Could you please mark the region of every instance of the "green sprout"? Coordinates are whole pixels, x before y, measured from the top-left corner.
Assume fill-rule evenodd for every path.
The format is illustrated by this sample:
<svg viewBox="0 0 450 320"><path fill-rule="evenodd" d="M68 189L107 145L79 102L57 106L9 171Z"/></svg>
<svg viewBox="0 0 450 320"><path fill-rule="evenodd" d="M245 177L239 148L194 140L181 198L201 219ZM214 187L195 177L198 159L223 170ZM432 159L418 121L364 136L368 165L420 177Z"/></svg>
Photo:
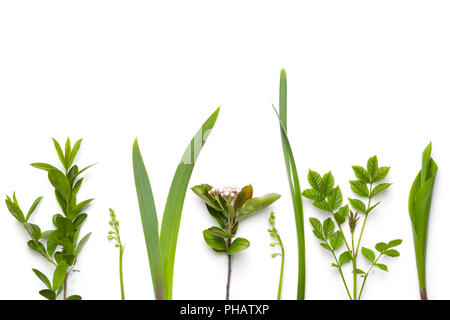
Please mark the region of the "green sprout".
<svg viewBox="0 0 450 320"><path fill-rule="evenodd" d="M274 258L278 256L281 256L281 267L279 281L278 289L277 300L281 300L281 295L283 278L284 268L285 256L285 252L282 240L281 239L279 232L276 228L275 225L275 216L273 212L271 212L269 218L269 224L270 224L272 228L269 228L268 231L270 235L274 240L275 241L270 244L271 247L279 246L281 251L282 252L278 252L272 253L272 257Z"/></svg>
<svg viewBox="0 0 450 320"><path fill-rule="evenodd" d="M110 212L110 218L109 225L110 225L112 229L108 233L108 239L111 240L116 240L115 247L119 248L120 252L119 253L119 272L120 278L121 296L121 300L125 300L124 284L123 277L123 260L124 246L121 241L119 230L119 222L116 217L114 210L110 208L109 210Z"/></svg>
<svg viewBox="0 0 450 320"><path fill-rule="evenodd" d="M429 216L433 189L438 167L431 156L431 151L432 147L430 143L424 150L422 158L422 167L415 179L410 192L409 201L409 213L412 225L416 259L417 270L418 274L420 295L422 300L427 300L426 277L426 255L427 233Z"/></svg>

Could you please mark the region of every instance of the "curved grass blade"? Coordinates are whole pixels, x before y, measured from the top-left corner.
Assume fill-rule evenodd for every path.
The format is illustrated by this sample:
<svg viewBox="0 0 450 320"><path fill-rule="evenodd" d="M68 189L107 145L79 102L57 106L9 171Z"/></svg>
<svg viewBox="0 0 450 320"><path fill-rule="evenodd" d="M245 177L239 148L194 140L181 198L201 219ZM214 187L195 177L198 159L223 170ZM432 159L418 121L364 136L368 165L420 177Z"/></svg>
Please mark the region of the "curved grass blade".
<svg viewBox="0 0 450 320"><path fill-rule="evenodd" d="M165 299L166 288L165 290L164 271L162 257L159 240L159 228L157 214L150 182L148 176L139 148L138 143L136 138L133 147L133 165L135 182L141 217L142 224L146 243L153 284L155 297L159 300Z"/></svg>
<svg viewBox="0 0 450 320"><path fill-rule="evenodd" d="M217 119L220 110L220 106L204 123L195 135L186 149L174 175L167 199L161 227L161 248L165 270L167 299L172 299L173 278L176 248L179 229L184 201L190 178L196 161Z"/></svg>
<svg viewBox="0 0 450 320"><path fill-rule="evenodd" d="M173 179L167 199L161 227L161 234L159 235L157 214L149 179L136 141L133 147L133 163L136 187L149 259L155 294L157 299L172 299L173 276L176 246L181 219L181 215L188 185L196 160L205 142L217 119L220 108L220 106L204 123L200 129L192 139L185 152L178 166Z"/></svg>
<svg viewBox="0 0 450 320"><path fill-rule="evenodd" d="M436 175L438 170L438 166L431 157L431 142L424 150L422 158L422 168L415 179L410 192L409 201L409 213L412 225L414 242L415 247L416 261L419 283L420 295L422 300L427 300L426 279L426 256L427 232L430 208L431 208L432 193Z"/></svg>
<svg viewBox="0 0 450 320"><path fill-rule="evenodd" d="M280 76L279 110L279 115L274 107L274 109L279 119L282 145L285 162L289 183L294 210L297 233L298 247L298 277L297 300L304 300L305 296L305 249L304 226L303 208L301 192L297 170L290 143L287 134L287 87L286 72L282 68Z"/></svg>

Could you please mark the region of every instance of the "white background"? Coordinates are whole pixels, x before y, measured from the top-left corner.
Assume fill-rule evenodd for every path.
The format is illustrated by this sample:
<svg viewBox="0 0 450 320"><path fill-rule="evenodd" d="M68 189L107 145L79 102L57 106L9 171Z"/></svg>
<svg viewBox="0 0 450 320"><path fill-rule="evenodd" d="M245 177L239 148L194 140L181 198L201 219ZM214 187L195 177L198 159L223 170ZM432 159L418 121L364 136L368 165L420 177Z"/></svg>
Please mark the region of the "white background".
<svg viewBox="0 0 450 320"><path fill-rule="evenodd" d="M436 184L429 229L428 264L428 289L430 299L450 299L448 240L450 176L449 120L450 50L450 3L446 1L194 1L107 1L0 1L0 150L0 197L16 192L22 207L27 208L38 195L45 197L32 220L46 229L51 226L51 217L58 209L45 173L28 166L32 161L57 162L50 138L85 138L77 161L81 166L96 162L100 163L88 171L79 199L96 197L82 232L94 232L77 265L83 271L70 278L69 293L82 295L84 299L119 299L118 250L106 240L110 207L115 208L122 226L121 234L126 246L124 261L126 294L128 299L153 299L153 291L132 174L131 153L133 138L138 137L154 191L160 219L173 173L190 138L218 105L222 106L218 121L198 160L189 186L206 182L216 186L253 184L256 196L275 191L283 196L273 207L287 252L283 299L296 298L297 258L295 223L280 143L279 126L270 103L278 104L279 69L287 68L289 131L303 188L307 187L306 170L332 171L346 198L352 196L348 182L353 176L351 165L364 165L369 156L378 155L380 165L392 166L388 181L394 182L369 220L362 245L372 247L378 242L402 237L401 258L386 260L390 272L377 271L370 277L363 299L417 299L418 289L413 246L407 203L410 186L420 167L421 153L429 141L433 141L433 156L440 167ZM225 292L226 256L214 253L203 241L202 230L214 225L200 200L188 190L178 240L174 281L174 299L223 299ZM231 295L235 299L275 299L280 261L270 257L267 210L243 222L238 234L251 240L251 248L234 256ZM26 247L26 234L2 204L0 211L0 299L39 299L40 282L31 271L32 267L51 272L45 261ZM307 299L346 299L346 294L336 270L331 270L331 256L319 246L306 220L307 272ZM304 200L305 218L325 216Z"/></svg>

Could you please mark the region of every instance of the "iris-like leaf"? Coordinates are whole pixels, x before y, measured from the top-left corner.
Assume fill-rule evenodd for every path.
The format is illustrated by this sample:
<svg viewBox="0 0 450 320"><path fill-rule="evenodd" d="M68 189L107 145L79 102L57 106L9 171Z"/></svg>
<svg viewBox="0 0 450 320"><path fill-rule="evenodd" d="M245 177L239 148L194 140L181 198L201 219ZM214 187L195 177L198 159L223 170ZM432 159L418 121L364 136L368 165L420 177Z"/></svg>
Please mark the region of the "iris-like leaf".
<svg viewBox="0 0 450 320"><path fill-rule="evenodd" d="M282 69L280 75L279 106L279 116L277 112L279 120L282 145L283 152L293 206L297 232L298 258L298 274L297 297L298 300L304 300L305 296L305 247L304 224L303 209L301 192L297 170L292 150L287 133L287 86L286 73L284 69ZM320 191L321 177L317 173L313 173L310 171L308 175L308 180L310 180L311 186L318 191Z"/></svg>
<svg viewBox="0 0 450 320"><path fill-rule="evenodd" d="M425 149L422 156L422 167L415 179L411 188L409 199L409 213L413 231L413 236L415 247L416 260L419 283L420 294L422 299L427 299L426 286L426 267L425 269L426 258L427 230L433 190L435 179L438 169L438 167L431 157L431 142Z"/></svg>
<svg viewBox="0 0 450 320"><path fill-rule="evenodd" d="M135 181L142 222L149 260L155 295L157 299L172 299L173 274L174 268L176 246L181 219L181 215L187 188L196 160L206 140L216 121L220 108L218 108L203 124L201 128L196 134L190 142L174 175L167 199L161 226L161 232L159 236L157 214L149 179L137 142L134 143L133 150L133 164Z"/></svg>

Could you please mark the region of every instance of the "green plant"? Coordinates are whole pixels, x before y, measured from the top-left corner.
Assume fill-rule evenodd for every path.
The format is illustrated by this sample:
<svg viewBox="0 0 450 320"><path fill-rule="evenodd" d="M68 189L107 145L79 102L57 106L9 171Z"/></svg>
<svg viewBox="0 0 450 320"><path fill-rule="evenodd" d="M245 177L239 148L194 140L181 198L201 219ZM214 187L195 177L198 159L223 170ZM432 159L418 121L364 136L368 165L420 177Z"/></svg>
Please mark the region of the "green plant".
<svg viewBox="0 0 450 320"><path fill-rule="evenodd" d="M351 190L359 196L367 200L367 205L359 199L351 198L347 199L355 211L351 212L348 205L342 206L343 197L339 186L334 187L334 178L331 172L326 173L322 176L316 172L309 170L308 179L311 188L303 191L303 196L313 201L313 206L331 215L321 223L317 218L310 218L310 222L313 228L314 235L321 241L320 245L331 253L334 259L332 266L338 269L348 295L350 299L356 300L360 299L368 277L374 266L384 271L388 271L387 266L379 262L382 256L399 257L399 252L394 248L402 243L401 239L393 240L387 243L381 242L376 244L375 249L379 252L378 256L370 248L362 247L360 251L370 264L368 271L361 270L357 265L357 259L360 249L362 237L368 217L373 214L373 210L381 203L372 204L373 198L390 187L392 183L378 183L385 179L390 169L389 167L378 167L377 156L372 156L367 163L367 169L360 166L352 166L357 180L350 181ZM353 289L351 293L344 276L342 267L350 261L352 265ZM356 227L359 220L358 212L364 215L363 223L356 244L355 239ZM346 220L347 216L351 238L351 242L347 240L342 227ZM363 283L358 290L357 275L363 277ZM338 251L344 245L345 250L338 256Z"/></svg>
<svg viewBox="0 0 450 320"><path fill-rule="evenodd" d="M275 216L273 212L271 212L269 218L269 223L272 227L268 229L268 231L270 235L274 240L271 244L270 243L271 247L279 246L281 252L272 253L272 257L282 256L281 257L281 265L278 290L277 296L277 300L281 300L281 295L283 278L284 268L285 256L285 252L282 240L281 239L279 232L276 228L275 225Z"/></svg>
<svg viewBox="0 0 450 320"><path fill-rule="evenodd" d="M154 199L148 176L136 138L133 147L133 166L136 189L139 205L142 223L147 249L152 278L155 297L159 300L164 299L172 299L173 278L175 255L178 233L180 225L183 206L188 184L197 158L206 140L216 121L220 108L218 108L203 124L201 128L191 140L174 175L167 199L160 232Z"/></svg>
<svg viewBox="0 0 450 320"><path fill-rule="evenodd" d="M432 147L431 142L425 149L422 156L422 167L415 179L411 188L409 199L409 213L412 225L418 276L419 282L420 296L422 300L427 300L426 277L426 254L427 234L429 215L431 205L432 195L435 180L438 169L437 165L431 157L431 151Z"/></svg>
<svg viewBox="0 0 450 320"><path fill-rule="evenodd" d="M247 239L239 237L233 240L238 229L239 223L245 218L267 207L280 198L280 195L273 193L267 194L261 197L253 197L253 189L251 185L246 186L241 189L234 187L227 187L222 189L214 188L206 183L192 188L193 192L203 200L209 213L216 221L220 227L214 226L203 231L203 235L206 242L209 246L217 252L227 253L228 259L228 267L226 291L226 300L229 300L231 273L231 257L232 255L249 247L250 243Z"/></svg>
<svg viewBox="0 0 450 320"><path fill-rule="evenodd" d="M278 117L279 121L282 145L283 152L288 179L294 211L297 235L298 257L298 273L297 296L297 300L305 300L305 275L306 271L305 262L305 247L304 224L303 206L302 201L301 192L297 170L291 146L287 134L287 86L286 73L284 69L282 69L280 75L279 109L279 115L273 106L274 110Z"/></svg>
<svg viewBox="0 0 450 320"><path fill-rule="evenodd" d="M80 253L92 233L87 234L78 241L82 224L87 219L87 214L83 212L93 199L77 202L77 195L84 179L79 175L91 166L79 170L73 163L81 145L81 139L76 142L72 149L70 139L67 139L64 153L58 142L53 138L54 145L60 161L64 169L60 171L57 167L44 163L36 163L30 164L34 167L48 172L48 178L54 189L55 196L63 214L55 214L52 219L55 229L42 232L39 226L30 222L31 216L40 202L42 197L36 199L25 216L19 205L15 193L12 198L6 197L6 205L11 214L24 226L31 239L27 243L28 247L42 255L47 261L55 267L52 282L39 270L33 268L33 271L46 287L38 293L50 300L56 300L63 290L63 298L67 300L78 300L82 298L78 295L67 296L69 275L76 270L75 266Z"/></svg>
<svg viewBox="0 0 450 320"><path fill-rule="evenodd" d="M119 248L119 274L120 278L121 298L123 300L125 300L124 284L123 277L123 260L124 246L121 241L119 229L119 222L113 209L109 209L110 213L110 217L109 226L110 224L112 231L111 229L108 233L108 239L111 240L115 240L115 247Z"/></svg>

